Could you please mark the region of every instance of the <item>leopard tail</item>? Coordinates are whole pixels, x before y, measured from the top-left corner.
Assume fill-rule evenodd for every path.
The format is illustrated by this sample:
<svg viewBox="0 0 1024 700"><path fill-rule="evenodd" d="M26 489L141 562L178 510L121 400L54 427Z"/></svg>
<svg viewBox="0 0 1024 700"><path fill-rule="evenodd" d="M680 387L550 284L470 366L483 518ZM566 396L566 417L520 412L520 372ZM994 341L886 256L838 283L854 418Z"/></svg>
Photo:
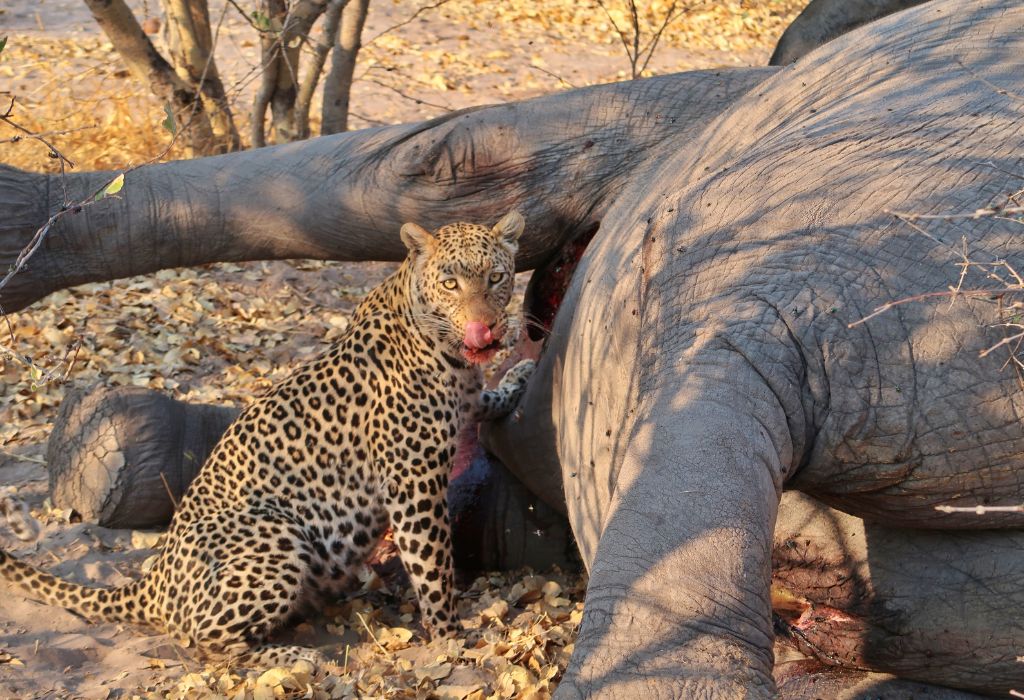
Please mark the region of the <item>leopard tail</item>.
<svg viewBox="0 0 1024 700"><path fill-rule="evenodd" d="M0 548L0 580L5 580L23 589L32 598L50 605L63 607L92 621L126 622L144 624L148 622L140 597L142 580L137 580L120 587L112 588L102 588L90 587L64 580L20 560L4 550Z"/></svg>

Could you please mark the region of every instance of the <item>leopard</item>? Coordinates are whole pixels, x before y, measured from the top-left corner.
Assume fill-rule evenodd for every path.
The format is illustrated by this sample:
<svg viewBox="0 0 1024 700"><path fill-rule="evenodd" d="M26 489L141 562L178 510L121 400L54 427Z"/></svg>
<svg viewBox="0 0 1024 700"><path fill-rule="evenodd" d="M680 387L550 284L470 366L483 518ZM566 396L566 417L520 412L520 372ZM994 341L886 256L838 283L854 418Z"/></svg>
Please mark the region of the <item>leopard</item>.
<svg viewBox="0 0 1024 700"><path fill-rule="evenodd" d="M0 550L0 576L44 603L64 607L89 620L143 625L172 634L205 657L256 667L326 662L314 648L275 642L272 636L305 611L344 593L389 527L417 600L425 633L432 638L448 638L460 632L446 488L461 431L475 421L492 420L513 412L534 367L527 359L508 370L495 389L483 389L482 366L514 341L518 318L508 310L514 290L515 256L526 221L514 209L492 226L458 221L431 231L409 222L398 232L408 251L402 264L358 304L348 328L320 354L298 366L242 411L222 436L179 502L156 560L147 573L120 587L91 587L58 578Z"/></svg>

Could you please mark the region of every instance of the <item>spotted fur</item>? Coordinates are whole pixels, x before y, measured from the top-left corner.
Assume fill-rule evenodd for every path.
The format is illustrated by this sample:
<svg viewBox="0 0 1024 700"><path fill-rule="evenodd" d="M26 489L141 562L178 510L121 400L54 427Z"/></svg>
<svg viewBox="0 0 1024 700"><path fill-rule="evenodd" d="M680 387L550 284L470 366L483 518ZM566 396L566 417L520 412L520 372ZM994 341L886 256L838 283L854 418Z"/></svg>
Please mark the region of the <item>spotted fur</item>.
<svg viewBox="0 0 1024 700"><path fill-rule="evenodd" d="M188 639L207 655L240 657L254 664L279 664L316 658L311 649L269 645L266 638L304 605L341 592L389 525L418 597L425 627L434 635L449 635L458 629L446 495L448 476L460 429L469 421L496 417L513 410L533 363L517 365L494 391L483 391L478 363L496 349L464 346L466 323L484 323L497 338L509 339L506 307L512 294L515 251L524 220L513 211L492 228L463 222L443 227L433 234L411 223L402 228L402 237L411 251L398 270L363 299L348 331L320 356L306 363L246 408L227 430L183 498L171 524L166 544L148 575L117 589L90 588L57 579L0 551L0 575L48 603L66 607L89 618L147 624Z"/></svg>

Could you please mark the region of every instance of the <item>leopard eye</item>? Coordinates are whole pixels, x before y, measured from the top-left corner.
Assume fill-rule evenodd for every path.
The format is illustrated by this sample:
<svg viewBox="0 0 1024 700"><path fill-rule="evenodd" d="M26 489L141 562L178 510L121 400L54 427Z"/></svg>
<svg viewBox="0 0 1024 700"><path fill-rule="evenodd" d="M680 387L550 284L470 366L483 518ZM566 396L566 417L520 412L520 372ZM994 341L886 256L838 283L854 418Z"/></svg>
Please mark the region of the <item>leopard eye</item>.
<svg viewBox="0 0 1024 700"><path fill-rule="evenodd" d="M454 278L446 278L441 281L441 285L446 289L450 291L455 291L458 287L458 281Z"/></svg>
<svg viewBox="0 0 1024 700"><path fill-rule="evenodd" d="M492 285L496 285L502 282L505 278L505 273L501 272L492 272L489 276L489 283Z"/></svg>

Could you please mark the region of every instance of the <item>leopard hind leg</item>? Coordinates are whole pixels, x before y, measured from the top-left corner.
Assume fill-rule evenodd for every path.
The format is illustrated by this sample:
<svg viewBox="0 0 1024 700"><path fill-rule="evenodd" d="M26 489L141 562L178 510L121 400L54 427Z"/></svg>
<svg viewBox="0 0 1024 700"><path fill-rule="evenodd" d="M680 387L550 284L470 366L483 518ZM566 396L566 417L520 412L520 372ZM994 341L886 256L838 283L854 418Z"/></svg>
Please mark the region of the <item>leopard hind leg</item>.
<svg viewBox="0 0 1024 700"><path fill-rule="evenodd" d="M303 605L309 557L305 538L301 528L278 515L253 512L222 512L198 520L174 543L175 551L162 568L170 572L171 582L163 601L170 628L190 638L203 656L224 659L247 666L290 666L301 659L321 666L324 658L313 649L294 645L277 645L267 642L270 635L293 618Z"/></svg>

